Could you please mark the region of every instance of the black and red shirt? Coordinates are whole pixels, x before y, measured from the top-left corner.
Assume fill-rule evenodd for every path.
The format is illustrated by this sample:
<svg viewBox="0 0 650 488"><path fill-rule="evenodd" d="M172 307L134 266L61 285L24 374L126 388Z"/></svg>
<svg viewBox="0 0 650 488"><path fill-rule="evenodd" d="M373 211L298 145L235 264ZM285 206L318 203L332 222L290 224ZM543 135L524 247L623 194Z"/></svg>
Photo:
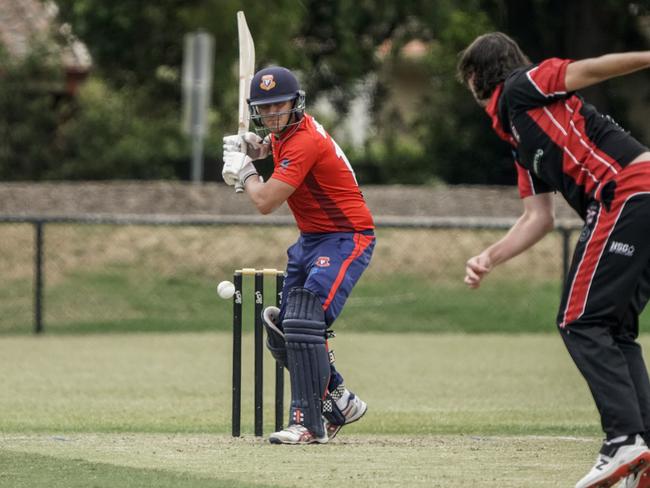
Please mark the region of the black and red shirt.
<svg viewBox="0 0 650 488"><path fill-rule="evenodd" d="M521 198L544 192L559 191L580 216L584 217L590 200L599 198L603 186L634 159L648 149L619 126L609 116L601 114L576 93L566 91L565 82L566 68L571 60L552 58L531 67L515 70L494 92L486 109L492 120L492 127L498 135L512 145L518 174L518 185Z"/></svg>

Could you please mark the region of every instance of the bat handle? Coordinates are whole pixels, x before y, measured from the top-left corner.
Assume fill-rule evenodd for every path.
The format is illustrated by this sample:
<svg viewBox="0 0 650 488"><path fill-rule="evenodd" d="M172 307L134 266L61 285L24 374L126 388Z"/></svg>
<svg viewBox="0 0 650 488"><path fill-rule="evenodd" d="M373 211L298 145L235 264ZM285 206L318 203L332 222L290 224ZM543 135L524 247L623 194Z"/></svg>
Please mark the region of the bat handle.
<svg viewBox="0 0 650 488"><path fill-rule="evenodd" d="M243 185L241 181L237 181L234 188L236 193L244 193L245 190ZM241 145L242 151L243 153L247 153L247 145L242 139ZM241 127L238 133L240 136L245 133L245 131L241 131Z"/></svg>

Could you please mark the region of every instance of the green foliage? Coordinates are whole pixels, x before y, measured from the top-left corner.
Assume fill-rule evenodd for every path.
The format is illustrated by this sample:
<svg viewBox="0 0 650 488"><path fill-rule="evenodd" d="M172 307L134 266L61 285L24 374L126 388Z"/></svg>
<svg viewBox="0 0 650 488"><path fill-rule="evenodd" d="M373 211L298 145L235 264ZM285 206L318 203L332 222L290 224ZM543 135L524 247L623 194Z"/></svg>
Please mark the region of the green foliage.
<svg viewBox="0 0 650 488"><path fill-rule="evenodd" d="M40 179L52 168L56 165L60 152L59 125L63 120L68 108L67 103L55 95L61 88L62 74L58 68L52 65L46 49L42 46L36 45L30 55L24 59L17 61L10 59L6 52L0 50L0 65L2 69L0 76L0 142L0 180L15 180Z"/></svg>
<svg viewBox="0 0 650 488"><path fill-rule="evenodd" d="M329 99L336 112L327 128L336 135L358 94L368 97L371 123L362 147L344 146L364 183L514 183L509 150L491 132L488 120L454 78L457 55L477 34L500 29L514 36L534 61L551 56L581 57L628 49L641 50L648 44L639 32L638 17L649 10L641 3L623 10L616 0L608 0L594 10L589 0L566 2L555 0L403 0L396 2L389 0L277 0L272 3L249 0L167 0L139 3L128 0L59 0L60 20L71 24L74 33L88 46L94 60L92 80L76 103L45 90L39 80L60 80L61 73L36 54L23 62L9 62L3 57L4 74L1 80L0 179L80 178L186 178L189 173L189 143L177 132L180 117L183 35L201 29L215 36L214 75L210 135L206 145L207 168L220 159L220 136L235 131L237 106L237 32L235 12L244 10L255 41L258 68L277 63L296 70L308 95L308 111L316 99ZM588 90L587 98L637 134L642 134L631 122L627 78ZM419 41L427 48L423 56L412 57L402 50L410 41Z"/></svg>
<svg viewBox="0 0 650 488"><path fill-rule="evenodd" d="M175 111L163 106L154 112L145 110L140 105L140 90L136 87L127 87L120 89L112 89L100 80L94 78L84 85L79 97L76 116L62 127L62 136L66 142L65 155L60 164L52 173L53 177L67 179L103 179L107 178L128 179L157 179L172 178L176 176L176 169L189 153L186 140L180 132L180 125Z"/></svg>
<svg viewBox="0 0 650 488"><path fill-rule="evenodd" d="M411 18L410 30L399 34L396 38L399 46L412 39L428 40L429 49L422 60L408 64L394 55L382 66L386 76L380 79L379 93L385 93L387 85L395 82L396 78L418 76L427 82L412 94L418 99L412 104L416 108L410 120L400 120L398 111L381 115L382 103L375 104L375 111L380 119L380 142L371 141L367 153L372 159L370 164L380 168L379 176L371 182L410 183L429 183L441 180L448 183L512 183L512 162L509 151L489 130L489 120L455 78L457 55L477 34L496 29L485 13L476 7L476 2L442 2L434 9L423 8L416 20ZM385 157L374 158L376 145L386 146Z"/></svg>

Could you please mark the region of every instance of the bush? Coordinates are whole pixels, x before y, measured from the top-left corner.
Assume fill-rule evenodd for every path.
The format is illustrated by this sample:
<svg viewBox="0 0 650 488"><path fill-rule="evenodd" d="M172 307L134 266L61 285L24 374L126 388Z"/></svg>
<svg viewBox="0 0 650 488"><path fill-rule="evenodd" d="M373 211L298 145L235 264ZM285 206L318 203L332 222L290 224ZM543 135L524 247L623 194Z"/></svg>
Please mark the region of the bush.
<svg viewBox="0 0 650 488"><path fill-rule="evenodd" d="M99 79L91 79L83 86L78 101L75 116L63 126L62 131L66 143L65 156L49 176L54 178L73 179L162 179L176 177L176 166L181 159L189 159L188 145L181 133L177 112L168 107L160 107L155 114L140 112L138 102L140 98L137 89L127 88L112 90Z"/></svg>
<svg viewBox="0 0 650 488"><path fill-rule="evenodd" d="M6 52L0 50L0 65L2 69L0 76L0 142L0 180L40 180L43 174L56 165L60 155L61 142L58 131L60 120L65 117L68 107L65 99L57 95L57 91L62 87L62 72L47 62L49 58L45 49L37 48L28 56L20 61L11 60Z"/></svg>

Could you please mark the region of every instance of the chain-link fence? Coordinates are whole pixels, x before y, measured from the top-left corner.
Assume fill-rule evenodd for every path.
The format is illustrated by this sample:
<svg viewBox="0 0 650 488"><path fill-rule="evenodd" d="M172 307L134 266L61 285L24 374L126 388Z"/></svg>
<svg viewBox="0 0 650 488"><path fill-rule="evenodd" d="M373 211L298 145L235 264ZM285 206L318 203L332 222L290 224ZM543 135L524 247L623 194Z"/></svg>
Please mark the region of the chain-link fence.
<svg viewBox="0 0 650 488"><path fill-rule="evenodd" d="M216 283L231 278L234 269L245 267L285 268L286 250L299 235L291 219L254 217L189 219L165 217L113 218L90 216L83 218L54 218L4 217L0 222L0 267L4 281L0 289L0 333L23 333L35 330L51 333L167 330L172 331L225 330L230 327L231 303L216 296ZM353 292L336 327L362 331L551 331L570 248L578 234L575 223L562 225L531 250L496 269L479 290L469 290L463 285L464 262L503 235L512 219L460 219L378 219L377 242L372 263Z"/></svg>

